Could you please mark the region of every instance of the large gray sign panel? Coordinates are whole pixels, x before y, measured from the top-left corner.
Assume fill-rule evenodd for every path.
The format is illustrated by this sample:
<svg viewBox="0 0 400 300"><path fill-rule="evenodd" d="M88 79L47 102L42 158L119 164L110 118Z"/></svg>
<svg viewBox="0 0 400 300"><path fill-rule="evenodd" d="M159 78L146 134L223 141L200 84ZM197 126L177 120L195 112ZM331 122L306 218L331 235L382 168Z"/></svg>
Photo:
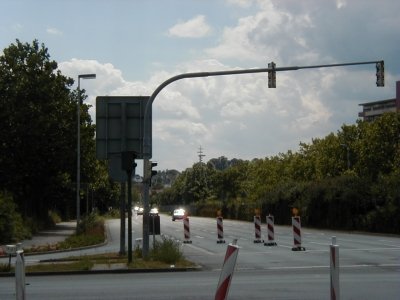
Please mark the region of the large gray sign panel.
<svg viewBox="0 0 400 300"><path fill-rule="evenodd" d="M120 156L121 152L129 151L133 151L137 153L137 159L143 159L143 153L144 121L145 108L150 97L146 96L100 96L96 98L96 155L98 159L109 159L115 156ZM151 142L152 132L152 121L151 104L146 126L147 134Z"/></svg>

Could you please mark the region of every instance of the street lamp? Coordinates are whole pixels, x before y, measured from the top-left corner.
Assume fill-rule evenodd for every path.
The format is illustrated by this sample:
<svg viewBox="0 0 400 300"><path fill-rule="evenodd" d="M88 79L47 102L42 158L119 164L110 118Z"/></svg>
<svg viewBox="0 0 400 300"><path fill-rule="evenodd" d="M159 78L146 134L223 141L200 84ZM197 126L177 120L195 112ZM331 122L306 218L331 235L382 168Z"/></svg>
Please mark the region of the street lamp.
<svg viewBox="0 0 400 300"><path fill-rule="evenodd" d="M77 183L76 198L77 204L76 202L77 208L77 231L79 227L80 217L80 114L81 96L80 83L80 79L94 79L96 78L96 74L82 74L78 75L78 90L77 111Z"/></svg>

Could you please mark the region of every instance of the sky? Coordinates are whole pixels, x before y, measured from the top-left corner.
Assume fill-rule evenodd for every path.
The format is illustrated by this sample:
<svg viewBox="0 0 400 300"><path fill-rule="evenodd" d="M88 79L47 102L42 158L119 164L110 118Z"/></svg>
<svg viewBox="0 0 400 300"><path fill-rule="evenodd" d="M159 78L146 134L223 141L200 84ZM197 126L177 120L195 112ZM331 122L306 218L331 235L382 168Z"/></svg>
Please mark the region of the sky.
<svg viewBox="0 0 400 300"><path fill-rule="evenodd" d="M268 76L264 73L202 78L186 79L172 83L162 90L153 103L153 161L157 161L159 170L171 169L184 170L199 161L198 152L201 145L205 161L222 156L250 160L298 150L300 142L310 143L313 138L322 138L332 132L337 133L343 124L350 125L355 123L361 110L360 103L395 98L395 82L400 80L400 1L395 0L182 0L34 0L1 0L0 51L17 40L30 43L35 39L47 47L52 60L56 61L62 74L77 80L78 74L97 73L95 80L81 80L81 88L86 90L91 116L95 122L95 100L97 96L148 96L167 79L182 73L264 68L272 61L279 67L302 66L385 60L385 87L376 87L375 64L281 72L277 72L276 89L268 88Z"/></svg>

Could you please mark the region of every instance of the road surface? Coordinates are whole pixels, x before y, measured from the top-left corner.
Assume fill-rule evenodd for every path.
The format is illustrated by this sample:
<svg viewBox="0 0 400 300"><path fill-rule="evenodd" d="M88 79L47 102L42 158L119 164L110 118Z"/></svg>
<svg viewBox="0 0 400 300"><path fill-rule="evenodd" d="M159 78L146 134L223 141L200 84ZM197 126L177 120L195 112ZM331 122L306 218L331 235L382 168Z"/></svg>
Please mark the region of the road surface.
<svg viewBox="0 0 400 300"><path fill-rule="evenodd" d="M292 227L286 226L275 226L275 239L279 246L269 247L261 243L255 243L254 223L224 220L224 238L227 243L236 238L240 247L237 263L229 294L229 299L329 299L329 248L332 236L336 236L340 249L340 279L341 299L399 299L400 291L400 238L393 236L361 234L307 229L302 229L302 245L307 251L292 251L293 241ZM190 227L192 244L183 244L182 249L187 258L203 266L203 271L176 273L119 274L63 276L28 277L27 295L29 299L202 299L212 299L214 296L226 250L227 244L217 244L217 227L215 219L190 217ZM119 250L119 220L113 220L108 223L109 242L105 247L74 252L66 254L98 253ZM161 215L161 233L180 240L184 238L182 221L172 221L170 217ZM0 299L14 299L14 278L0 278ZM133 239L141 237L141 216L133 218ZM67 255L63 253L41 256L41 259ZM266 239L266 227L264 223L261 228L262 238ZM39 256L27 257L31 261L37 260Z"/></svg>

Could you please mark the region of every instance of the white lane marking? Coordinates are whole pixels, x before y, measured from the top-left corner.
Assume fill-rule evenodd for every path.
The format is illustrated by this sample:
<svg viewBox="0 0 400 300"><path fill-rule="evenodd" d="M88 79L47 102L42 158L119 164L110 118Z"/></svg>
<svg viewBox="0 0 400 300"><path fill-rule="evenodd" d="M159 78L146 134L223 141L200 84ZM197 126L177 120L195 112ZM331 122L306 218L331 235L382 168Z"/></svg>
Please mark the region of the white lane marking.
<svg viewBox="0 0 400 300"><path fill-rule="evenodd" d="M191 248L199 251L209 255L215 255L215 253L209 251L199 247L195 246L192 244L184 244L185 247L189 247Z"/></svg>
<svg viewBox="0 0 400 300"><path fill-rule="evenodd" d="M323 243L313 242L308 242L308 243L320 245L324 246L328 246L331 244L327 243Z"/></svg>
<svg viewBox="0 0 400 300"><path fill-rule="evenodd" d="M265 270L286 270L305 269L313 269L326 268L330 268L330 266L328 265L320 265L318 266L299 266L269 267L262 268ZM355 264L353 265L340 265L340 268L358 268L377 267L400 267L400 264Z"/></svg>
<svg viewBox="0 0 400 300"><path fill-rule="evenodd" d="M195 235L195 237L200 239L204 239L205 237L197 235Z"/></svg>

